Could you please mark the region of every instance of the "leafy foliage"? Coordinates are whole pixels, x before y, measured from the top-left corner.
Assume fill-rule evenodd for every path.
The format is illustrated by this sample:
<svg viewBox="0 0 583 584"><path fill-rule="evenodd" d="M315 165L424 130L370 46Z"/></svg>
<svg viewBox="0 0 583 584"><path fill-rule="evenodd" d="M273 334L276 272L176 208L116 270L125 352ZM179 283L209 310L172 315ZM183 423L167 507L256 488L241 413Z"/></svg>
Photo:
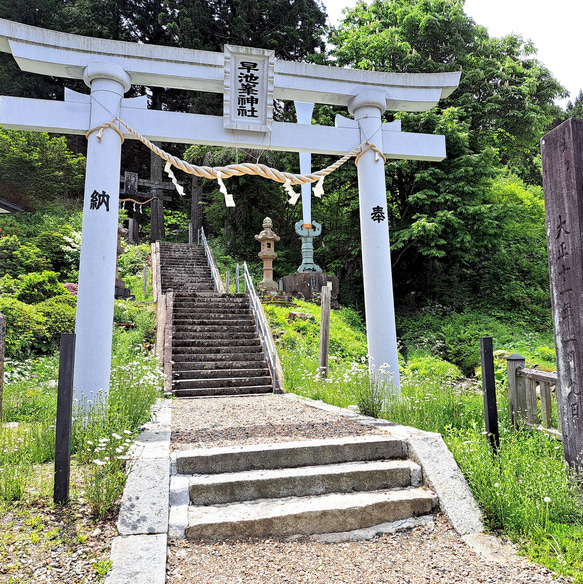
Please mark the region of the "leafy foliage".
<svg viewBox="0 0 583 584"><path fill-rule="evenodd" d="M68 148L64 137L49 137L48 133L6 130L0 127L0 197L32 211L45 202L70 198L80 198L83 192L85 161L84 157L74 154Z"/></svg>
<svg viewBox="0 0 583 584"><path fill-rule="evenodd" d="M30 353L32 348L44 346L48 340L47 336L46 321L44 317L37 311L35 307L26 304L13 297L7 296L0 296L0 312L6 317L6 356L10 358L22 358Z"/></svg>
<svg viewBox="0 0 583 584"><path fill-rule="evenodd" d="M76 307L76 297L67 294L55 296L36 305L35 310L45 318L48 341L51 350L57 350L60 346L60 335L63 333L75 333Z"/></svg>
<svg viewBox="0 0 583 584"><path fill-rule="evenodd" d="M43 301L58 295L70 295L67 290L58 280L58 274L50 271L44 271L41 273L33 272L19 277L16 287L16 298L19 300L28 304L36 304Z"/></svg>
<svg viewBox="0 0 583 584"><path fill-rule="evenodd" d="M9 275L14 278L24 275L28 272L41 271L48 267L48 261L42 254L39 248L32 244L22 244L17 236L13 235L0 238L0 276Z"/></svg>
<svg viewBox="0 0 583 584"><path fill-rule="evenodd" d="M420 72L463 71L459 88L430 112L386 114L387 121L399 118L404 131L444 134L449 158L439 163L412 161L392 161L387 164L387 185L395 284L400 305L405 299L415 307L440 298L455 307L466 305L479 289L475 280L467 282L467 276L479 273L484 259L494 256L501 250L500 239L516 201L509 197L502 201L493 199L492 182L505 164L520 173L525 166L524 156L538 148L539 139L558 111L552 100L564 94L564 90L545 67L536 60L534 47L517 35L491 40L484 28L476 25L463 11L463 4L449 0L375 0L369 4L360 3L349 12L330 41L334 46L332 53L339 65L379 71ZM511 295L515 299L520 294L516 289Z"/></svg>

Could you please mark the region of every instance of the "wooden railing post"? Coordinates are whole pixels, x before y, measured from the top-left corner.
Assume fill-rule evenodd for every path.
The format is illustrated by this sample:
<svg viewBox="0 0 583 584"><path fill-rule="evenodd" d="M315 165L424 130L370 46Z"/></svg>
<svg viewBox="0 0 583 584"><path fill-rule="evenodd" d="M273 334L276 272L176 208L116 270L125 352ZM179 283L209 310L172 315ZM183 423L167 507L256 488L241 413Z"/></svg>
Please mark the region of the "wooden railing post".
<svg viewBox="0 0 583 584"><path fill-rule="evenodd" d="M507 358L508 389L509 412L511 423L517 429L526 409L526 396L525 379L519 378L516 374L517 370L525 367L525 358L517 354L513 354Z"/></svg>
<svg viewBox="0 0 583 584"><path fill-rule="evenodd" d="M321 320L320 339L319 362L319 366L318 370L322 378L326 378L328 373L328 360L329 340L331 289L327 286L323 286L321 290Z"/></svg>
<svg viewBox="0 0 583 584"><path fill-rule="evenodd" d="M6 320L4 316L0 312L0 422L2 422L3 416L2 412L4 377L4 370L5 348L6 326Z"/></svg>
<svg viewBox="0 0 583 584"><path fill-rule="evenodd" d="M526 379L526 385L527 417L527 421L532 425L538 424L538 409L537 390L536 392L537 384L537 380L530 378L532 379Z"/></svg>
<svg viewBox="0 0 583 584"><path fill-rule="evenodd" d="M551 398L550 383L541 381L540 384L541 410L541 420L543 428L552 428L552 405Z"/></svg>

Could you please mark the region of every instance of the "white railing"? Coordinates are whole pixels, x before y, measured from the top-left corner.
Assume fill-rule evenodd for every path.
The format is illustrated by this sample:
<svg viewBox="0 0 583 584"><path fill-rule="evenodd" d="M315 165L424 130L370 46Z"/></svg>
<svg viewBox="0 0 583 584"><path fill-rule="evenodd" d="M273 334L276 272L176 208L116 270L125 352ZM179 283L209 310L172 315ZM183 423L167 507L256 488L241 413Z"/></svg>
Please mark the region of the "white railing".
<svg viewBox="0 0 583 584"><path fill-rule="evenodd" d="M283 393L283 373L280 365L274 340L261 303L253 284L246 262L243 265L245 283L249 297L250 307L255 317L256 325L266 358L273 382L274 389L274 393Z"/></svg>
<svg viewBox="0 0 583 584"><path fill-rule="evenodd" d="M208 264L211 270L211 272L215 286L215 290L219 292L225 293L225 288L220 275L212 250L208 244L203 228L201 226L199 233L199 241L203 244Z"/></svg>

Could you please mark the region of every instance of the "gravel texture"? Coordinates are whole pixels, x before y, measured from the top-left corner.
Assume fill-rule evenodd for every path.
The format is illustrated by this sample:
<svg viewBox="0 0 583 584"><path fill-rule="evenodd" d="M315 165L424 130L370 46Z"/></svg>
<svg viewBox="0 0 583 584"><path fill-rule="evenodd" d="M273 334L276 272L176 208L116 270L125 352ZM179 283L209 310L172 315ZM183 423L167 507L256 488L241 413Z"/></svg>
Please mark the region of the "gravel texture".
<svg viewBox="0 0 583 584"><path fill-rule="evenodd" d="M518 557L501 557L499 562L484 559L474 552L451 527L445 517L437 514L434 521L414 528L361 541L326 543L310 538L206 541L170 540L168 549L167 584L274 583L378 583L405 584L546 583L567 581L556 577L546 569ZM376 434L383 431L364 426L338 415L313 408L289 397L276 395L258 397L176 400L173 405L171 450L279 442Z"/></svg>
<svg viewBox="0 0 583 584"><path fill-rule="evenodd" d="M43 583L52 584L85 584L102 582L110 564L111 541L117 533L115 526L116 517L112 515L102 520L93 519L89 508L80 498L74 491L70 504L56 508L46 495L28 503L5 505L0 516L0 583L21 584ZM74 466L72 472L72 485L81 486L82 479ZM52 465L44 465L44 470L47 474L52 472Z"/></svg>
<svg viewBox="0 0 583 584"><path fill-rule="evenodd" d="M503 565L482 559L465 544L443 516L437 516L433 527L420 527L360 542L320 543L307 539L288 541L280 539L236 540L220 542L190 541L182 540L170 542L167 569L167 584L277 583L360 584L384 583L391 584L417 584L536 583L567 582L562 579L556 580L548 570L519 558L509 564Z"/></svg>
<svg viewBox="0 0 583 584"><path fill-rule="evenodd" d="M172 407L172 426L171 451L191 449L319 439L378 434L378 430L366 427L352 420L308 406L296 399L280 395L269 394L260 396L240 397L181 399L175 400Z"/></svg>

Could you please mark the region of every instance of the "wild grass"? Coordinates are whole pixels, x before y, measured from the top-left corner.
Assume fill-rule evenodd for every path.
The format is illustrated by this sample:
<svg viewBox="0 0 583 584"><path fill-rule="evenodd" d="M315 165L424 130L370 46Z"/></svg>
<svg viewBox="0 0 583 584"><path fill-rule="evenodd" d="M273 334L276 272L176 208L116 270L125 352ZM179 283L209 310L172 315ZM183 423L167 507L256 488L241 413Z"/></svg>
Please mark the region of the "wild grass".
<svg viewBox="0 0 583 584"><path fill-rule="evenodd" d="M517 330L513 341L507 329L503 342L497 341L498 357L496 361L497 403L501 433L501 444L498 456L492 453L485 431L482 390L480 379L466 380L457 367L431 354L426 347L412 347L401 363L401 397L388 400L370 383L365 355L366 346L359 326L353 332L338 329L333 318L330 337L351 339L344 354L331 360L328 379L324 380L317 374L318 306L311 309L303 304L300 310L313 313L313 324L287 323L282 309L267 308L278 342L278 349L284 370L286 390L342 407L367 404L373 406L367 413L428 431L441 433L468 481L490 530L508 536L527 557L578 583L583 583L583 510L580 485L565 464L561 441L542 433L525 429L517 431L509 425L505 356L513 352L522 352L530 365L543 362L545 367L553 363L554 353L547 333L523 335Z"/></svg>
<svg viewBox="0 0 583 584"><path fill-rule="evenodd" d="M161 393L163 378L155 358L143 343L151 324L151 315L145 313L148 318L143 317L136 327L127 331L115 329L109 397L97 395L90 416L85 415L76 403L73 422L72 451L75 463L81 465L84 473L84 497L96 517L103 517L118 503L125 481L125 456L133 435L149 417L152 404ZM55 429L58 365L58 356L39 358L23 362L8 362L4 395L3 422L0 428L0 501L18 501L25 497L38 466L54 460L55 448Z"/></svg>

